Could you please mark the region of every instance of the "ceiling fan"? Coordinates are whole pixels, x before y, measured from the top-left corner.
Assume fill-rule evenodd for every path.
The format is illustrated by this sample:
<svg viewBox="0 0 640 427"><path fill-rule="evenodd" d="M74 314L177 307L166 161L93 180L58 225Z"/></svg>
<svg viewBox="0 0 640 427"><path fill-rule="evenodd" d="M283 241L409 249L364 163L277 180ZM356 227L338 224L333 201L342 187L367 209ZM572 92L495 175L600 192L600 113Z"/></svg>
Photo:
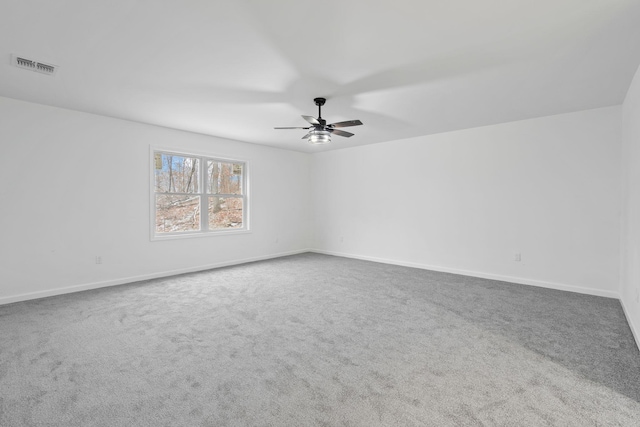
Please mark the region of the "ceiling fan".
<svg viewBox="0 0 640 427"><path fill-rule="evenodd" d="M355 134L337 129L336 128L355 126L364 124L359 120L352 120L328 124L326 122L321 116L321 107L325 104L326 100L325 98L315 98L314 101L318 108L318 118L302 115L303 118L313 126L306 127L276 127L273 129L305 129L310 130L302 139L308 139L309 142L313 144L324 144L331 141L331 134L333 134L345 137L350 137Z"/></svg>

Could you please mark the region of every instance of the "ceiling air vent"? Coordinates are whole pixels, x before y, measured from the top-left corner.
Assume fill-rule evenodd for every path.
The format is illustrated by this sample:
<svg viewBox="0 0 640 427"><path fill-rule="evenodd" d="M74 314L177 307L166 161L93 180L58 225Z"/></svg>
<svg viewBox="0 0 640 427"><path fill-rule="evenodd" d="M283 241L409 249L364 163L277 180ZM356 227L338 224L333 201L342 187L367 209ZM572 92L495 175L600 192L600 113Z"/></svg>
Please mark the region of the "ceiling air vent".
<svg viewBox="0 0 640 427"><path fill-rule="evenodd" d="M31 59L25 58L24 56L12 55L12 64L19 68L21 68L49 75L55 75L57 71L58 66L52 64L41 62Z"/></svg>

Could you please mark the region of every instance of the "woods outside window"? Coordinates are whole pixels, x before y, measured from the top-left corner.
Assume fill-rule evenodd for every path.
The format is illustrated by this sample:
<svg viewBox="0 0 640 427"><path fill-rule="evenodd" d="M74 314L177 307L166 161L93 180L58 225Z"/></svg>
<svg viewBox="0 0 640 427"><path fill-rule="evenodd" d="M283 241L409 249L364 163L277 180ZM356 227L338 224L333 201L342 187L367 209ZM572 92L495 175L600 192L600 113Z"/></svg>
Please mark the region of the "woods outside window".
<svg viewBox="0 0 640 427"><path fill-rule="evenodd" d="M154 223L152 237L194 235L247 230L247 197L246 162L196 155L163 151L153 151L152 162L153 178L152 209Z"/></svg>

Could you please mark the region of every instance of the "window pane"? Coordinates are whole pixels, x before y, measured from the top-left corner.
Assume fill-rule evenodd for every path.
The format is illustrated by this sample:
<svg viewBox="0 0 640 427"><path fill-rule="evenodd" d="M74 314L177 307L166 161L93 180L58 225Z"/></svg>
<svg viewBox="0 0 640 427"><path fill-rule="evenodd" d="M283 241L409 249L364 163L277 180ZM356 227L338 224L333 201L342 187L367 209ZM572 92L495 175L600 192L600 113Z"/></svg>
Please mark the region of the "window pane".
<svg viewBox="0 0 640 427"><path fill-rule="evenodd" d="M209 160L207 163L207 192L210 194L242 194L243 172L243 164L239 163L231 163Z"/></svg>
<svg viewBox="0 0 640 427"><path fill-rule="evenodd" d="M198 231L200 228L200 197L189 195L156 195L156 232L161 233L191 231Z"/></svg>
<svg viewBox="0 0 640 427"><path fill-rule="evenodd" d="M238 197L209 197L209 230L222 229L237 229L243 227L243 199Z"/></svg>
<svg viewBox="0 0 640 427"><path fill-rule="evenodd" d="M155 193L195 193L199 191L198 179L199 175L199 160L195 158L156 152L154 155L155 187Z"/></svg>

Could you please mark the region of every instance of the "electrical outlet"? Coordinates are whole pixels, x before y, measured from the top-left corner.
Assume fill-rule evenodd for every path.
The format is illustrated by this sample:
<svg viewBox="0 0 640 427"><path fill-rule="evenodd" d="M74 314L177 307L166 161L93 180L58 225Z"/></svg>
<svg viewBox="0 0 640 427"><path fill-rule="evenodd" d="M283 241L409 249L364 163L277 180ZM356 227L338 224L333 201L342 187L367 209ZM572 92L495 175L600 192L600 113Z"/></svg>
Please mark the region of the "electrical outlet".
<svg viewBox="0 0 640 427"><path fill-rule="evenodd" d="M102 264L102 257L100 256L96 256L95 259L95 264Z"/></svg>
<svg viewBox="0 0 640 427"><path fill-rule="evenodd" d="M514 257L514 261L519 262L521 261L521 253L515 253Z"/></svg>

